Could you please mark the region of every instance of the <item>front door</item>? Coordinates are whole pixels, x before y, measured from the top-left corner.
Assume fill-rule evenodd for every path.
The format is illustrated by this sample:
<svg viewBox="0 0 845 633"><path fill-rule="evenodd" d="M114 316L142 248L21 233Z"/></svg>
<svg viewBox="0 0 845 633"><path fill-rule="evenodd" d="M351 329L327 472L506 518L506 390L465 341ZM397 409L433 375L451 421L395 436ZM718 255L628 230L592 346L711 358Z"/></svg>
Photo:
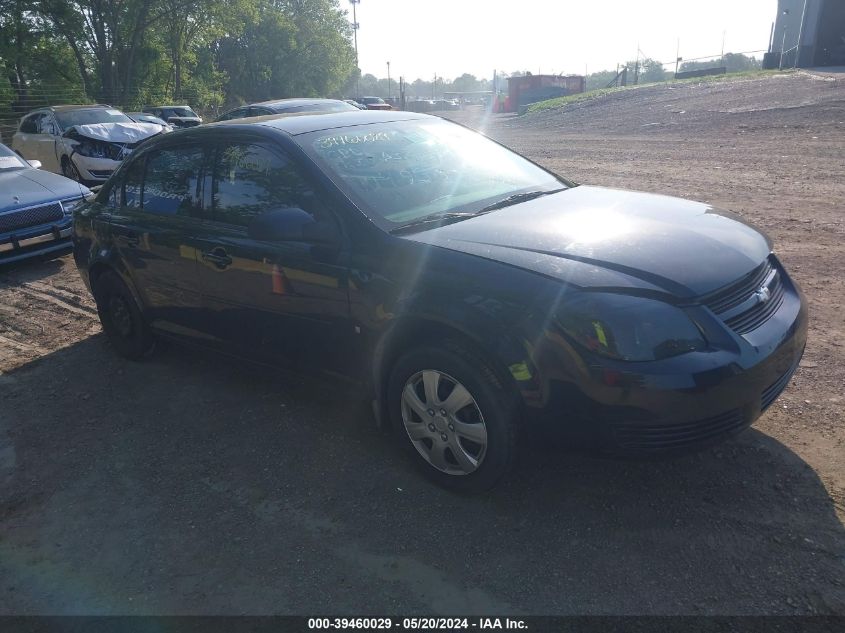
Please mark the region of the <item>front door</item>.
<svg viewBox="0 0 845 633"><path fill-rule="evenodd" d="M59 129L57 124L51 114L45 114L39 121L39 131L36 142L37 147L36 152L39 161L41 161L43 169L49 171L56 173L61 173L61 165L58 155Z"/></svg>
<svg viewBox="0 0 845 633"><path fill-rule="evenodd" d="M204 336L196 257L198 244L197 234L202 221L200 214L205 153L202 144L183 144L164 147L139 157L128 166L121 187L121 203L112 215L110 226L113 240L141 297L152 326L190 337Z"/></svg>
<svg viewBox="0 0 845 633"><path fill-rule="evenodd" d="M211 176L206 181L209 192L206 196L209 218L199 242L198 265L204 302L216 324L215 335L234 346L284 359L296 366L307 364L335 370L352 335L347 288L348 275L340 251L302 242L267 241L248 234L249 221L264 213L287 207L298 207L312 215L317 222L336 223L336 218L327 210L314 190L289 158L276 148L256 142L235 140L218 144Z"/></svg>

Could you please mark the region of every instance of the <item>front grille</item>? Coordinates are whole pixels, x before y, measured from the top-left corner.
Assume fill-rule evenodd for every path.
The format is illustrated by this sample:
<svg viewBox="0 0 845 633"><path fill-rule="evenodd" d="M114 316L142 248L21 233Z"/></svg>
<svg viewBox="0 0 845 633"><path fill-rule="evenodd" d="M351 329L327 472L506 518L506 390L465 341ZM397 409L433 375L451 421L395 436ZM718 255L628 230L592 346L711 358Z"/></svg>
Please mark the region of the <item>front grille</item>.
<svg viewBox="0 0 845 633"><path fill-rule="evenodd" d="M785 290L780 271L768 258L763 264L740 280L728 286L702 298L702 302L724 321L726 325L740 335L746 334L761 326L779 309L783 302Z"/></svg>
<svg viewBox="0 0 845 633"><path fill-rule="evenodd" d="M106 178L110 177L114 170L89 170L92 176L99 178Z"/></svg>
<svg viewBox="0 0 845 633"><path fill-rule="evenodd" d="M106 144L106 148L105 157L115 161L121 161L131 153L136 148L139 143L110 143Z"/></svg>
<svg viewBox="0 0 845 633"><path fill-rule="evenodd" d="M739 408L725 413L695 421L676 424L658 424L616 423L612 429L616 442L622 449L636 451L652 452L677 450L718 439L744 427L748 421Z"/></svg>
<svg viewBox="0 0 845 633"><path fill-rule="evenodd" d="M778 397L785 389L796 370L799 364L796 362L776 381L764 390L761 396L761 411L766 410Z"/></svg>
<svg viewBox="0 0 845 633"><path fill-rule="evenodd" d="M64 217L63 211L59 202L53 202L53 203L22 209L0 214L0 233L10 232L19 229L48 223L58 221Z"/></svg>

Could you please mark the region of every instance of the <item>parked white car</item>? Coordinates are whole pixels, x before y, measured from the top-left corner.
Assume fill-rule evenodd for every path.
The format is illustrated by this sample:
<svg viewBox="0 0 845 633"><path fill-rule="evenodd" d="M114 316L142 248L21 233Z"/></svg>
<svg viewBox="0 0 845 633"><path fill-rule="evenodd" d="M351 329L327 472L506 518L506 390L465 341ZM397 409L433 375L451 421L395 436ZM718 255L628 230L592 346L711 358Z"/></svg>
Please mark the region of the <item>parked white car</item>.
<svg viewBox="0 0 845 633"><path fill-rule="evenodd" d="M88 185L104 183L125 158L143 141L166 131L165 126L144 122L136 122L119 110L110 106L98 105L67 105L42 108L29 113L21 119L18 130L12 137L12 149L27 160L37 160L41 162L43 169L58 173Z"/></svg>

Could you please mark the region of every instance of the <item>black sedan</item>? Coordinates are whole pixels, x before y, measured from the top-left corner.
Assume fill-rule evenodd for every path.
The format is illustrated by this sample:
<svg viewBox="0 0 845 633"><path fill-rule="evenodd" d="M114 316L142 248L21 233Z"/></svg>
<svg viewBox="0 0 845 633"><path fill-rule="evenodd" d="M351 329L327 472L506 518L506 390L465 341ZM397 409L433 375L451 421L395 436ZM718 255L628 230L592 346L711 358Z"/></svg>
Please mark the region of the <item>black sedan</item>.
<svg viewBox="0 0 845 633"><path fill-rule="evenodd" d="M59 175L40 170L38 161L28 162L4 145L0 144L0 265L30 257L69 249L71 241L71 217L73 209L91 194L87 188L74 181Z"/></svg>
<svg viewBox="0 0 845 633"><path fill-rule="evenodd" d="M492 486L513 462L517 432L532 433L546 419L583 446L628 455L665 455L717 443L749 426L786 386L803 353L808 319L801 293L773 253L769 239L739 219L704 204L655 195L576 185L472 131L436 118L406 113L355 112L228 123L175 132L147 143L125 163L92 203L76 214L74 257L95 298L105 331L118 352L132 359L149 355L158 336L186 340L227 352L278 362L302 371L317 368L351 377L373 401L376 419L392 426L399 442L428 475L444 486L473 492Z"/></svg>

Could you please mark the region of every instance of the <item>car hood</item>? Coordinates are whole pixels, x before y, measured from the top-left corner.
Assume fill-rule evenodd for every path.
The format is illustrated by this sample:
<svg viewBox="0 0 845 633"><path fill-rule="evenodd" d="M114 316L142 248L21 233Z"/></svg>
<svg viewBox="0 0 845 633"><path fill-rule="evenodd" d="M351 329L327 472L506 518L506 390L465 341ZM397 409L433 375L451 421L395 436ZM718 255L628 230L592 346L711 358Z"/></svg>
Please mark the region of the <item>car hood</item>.
<svg viewBox="0 0 845 633"><path fill-rule="evenodd" d="M144 122L128 122L124 123L105 123L73 126L66 131L64 135L70 137L81 136L96 140L121 143L135 143L160 133L165 129L162 125Z"/></svg>
<svg viewBox="0 0 845 633"><path fill-rule="evenodd" d="M658 195L585 186L580 186L456 223L410 235L406 239L459 251L526 269L580 286L615 288L635 288L666 292L678 297L687 298L706 293L735 281L758 266L771 251L771 242L761 233L731 214L718 210L707 204Z"/></svg>
<svg viewBox="0 0 845 633"><path fill-rule="evenodd" d="M59 175L32 168L7 171L0 171L0 213L18 208L36 205L57 200L84 196L89 190L74 181Z"/></svg>

